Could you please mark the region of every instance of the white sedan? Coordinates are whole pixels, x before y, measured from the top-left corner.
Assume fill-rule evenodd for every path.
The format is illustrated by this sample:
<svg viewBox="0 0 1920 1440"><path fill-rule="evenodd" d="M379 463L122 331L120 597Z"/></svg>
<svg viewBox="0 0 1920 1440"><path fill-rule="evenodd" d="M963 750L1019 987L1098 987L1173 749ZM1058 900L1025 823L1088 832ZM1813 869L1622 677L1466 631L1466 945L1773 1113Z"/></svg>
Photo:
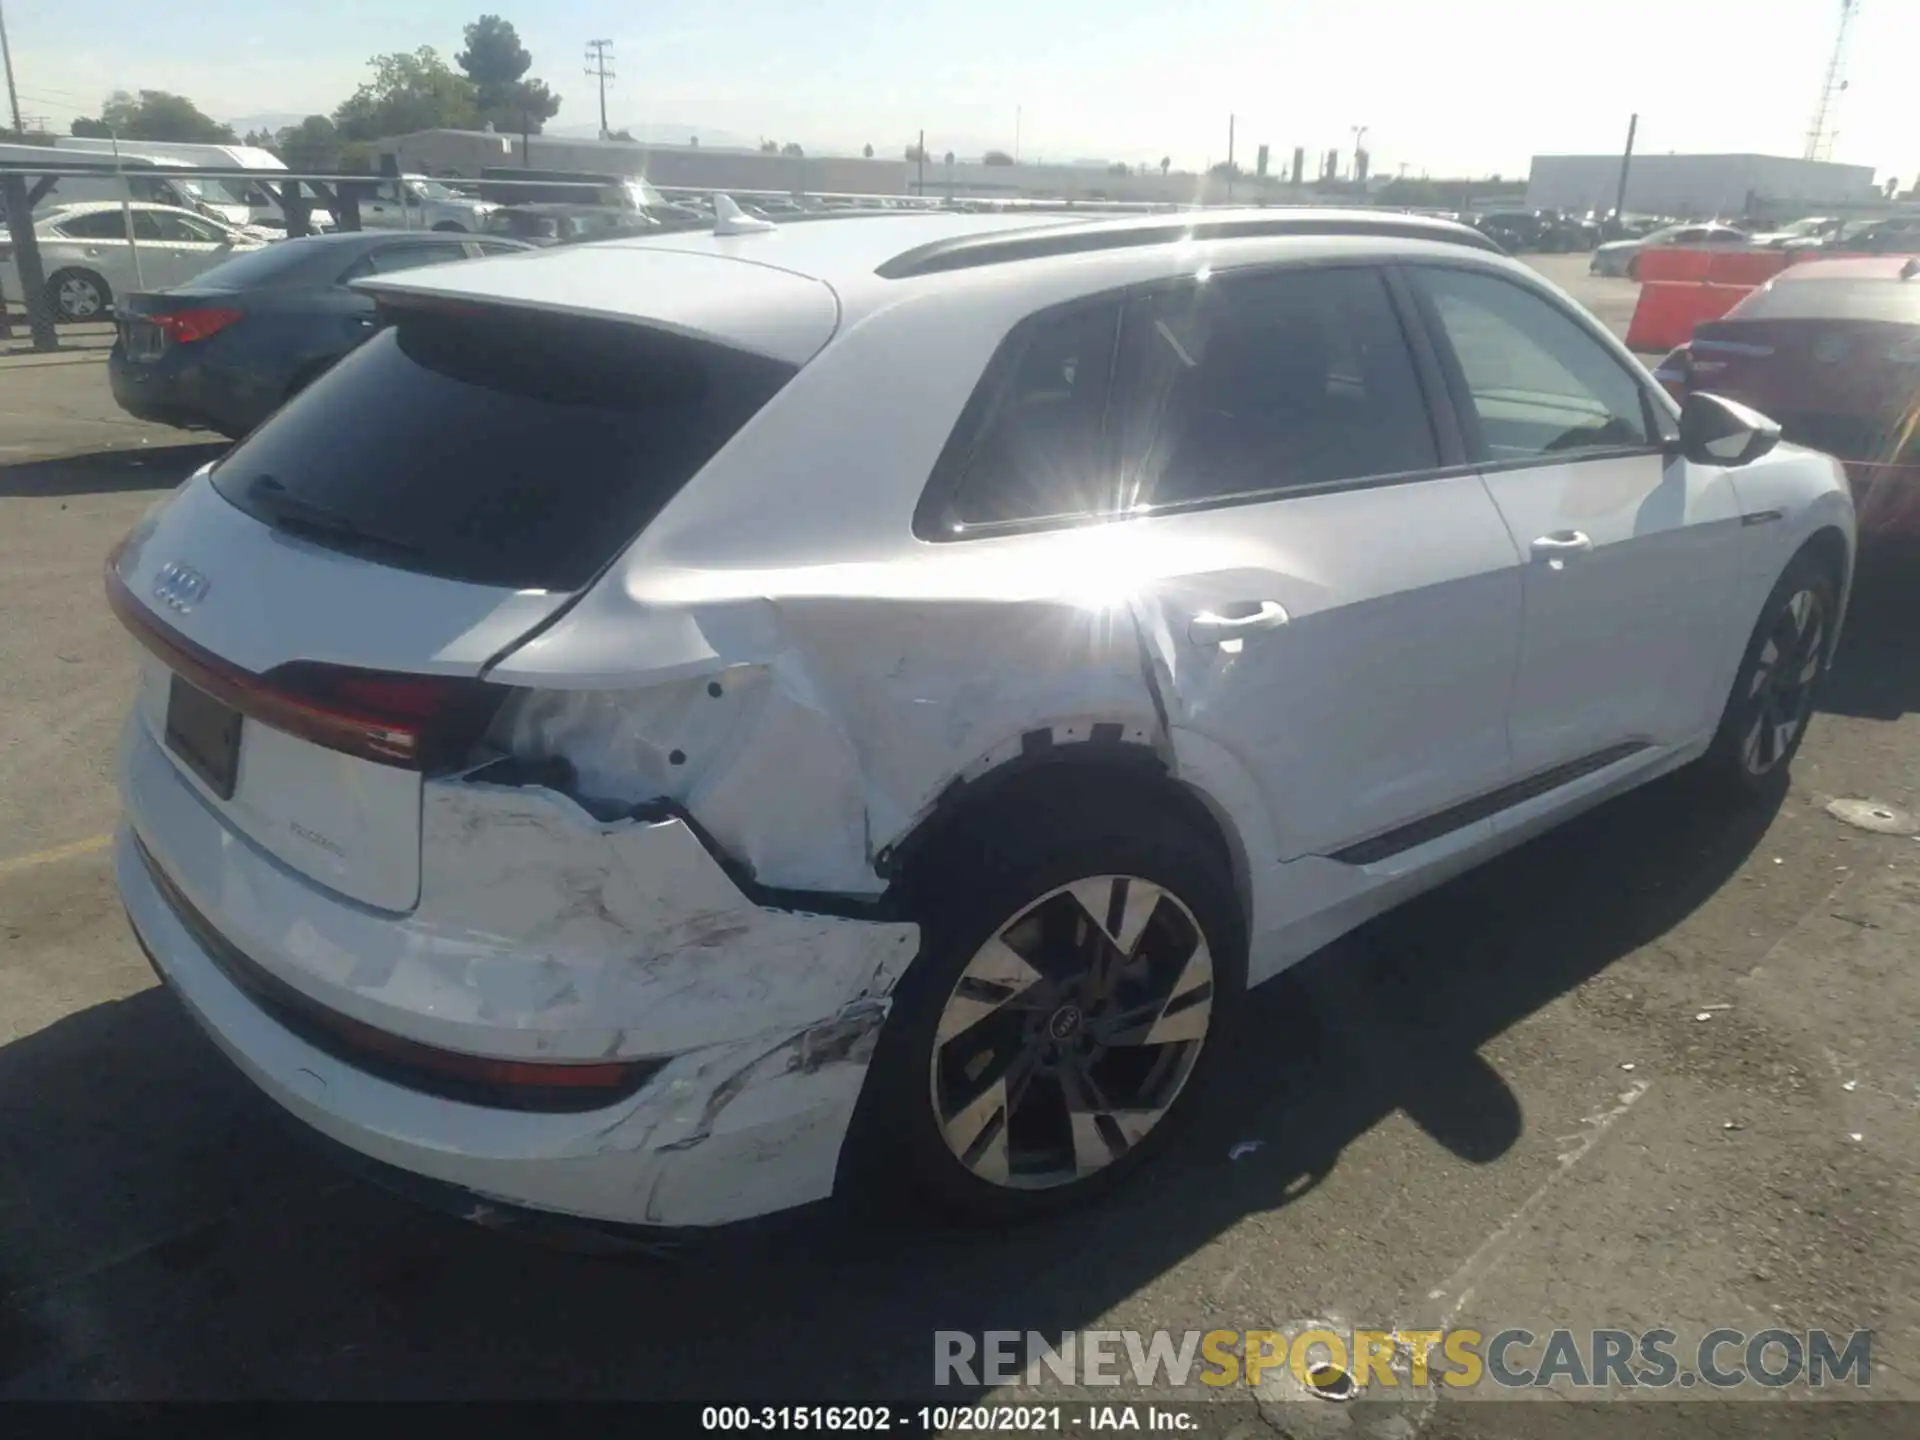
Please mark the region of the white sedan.
<svg viewBox="0 0 1920 1440"><path fill-rule="evenodd" d="M138 290L160 290L184 283L241 252L267 243L257 235L227 226L195 212L161 204L104 202L75 203L39 213L35 225L49 302L60 320L78 321L104 318L117 297ZM17 260L8 246L0 246L0 286L10 298L22 294Z"/></svg>
<svg viewBox="0 0 1920 1440"><path fill-rule="evenodd" d="M1405 215L1278 210L1139 217L901 214L768 224L717 198L715 233L632 238L369 277L392 321L139 523L109 563L110 602L144 647L140 687L123 738L117 879L137 936L169 988L248 1077L313 1130L469 1215L705 1227L823 1198L844 1183L910 1181L943 1206L1004 1221L1096 1195L1145 1165L1193 1110L1246 991L1375 914L1608 798L1690 763L1735 797L1782 787L1842 621L1856 521L1839 462L1785 443L1767 418L1703 392L1678 405L1592 317L1471 229Z"/></svg>

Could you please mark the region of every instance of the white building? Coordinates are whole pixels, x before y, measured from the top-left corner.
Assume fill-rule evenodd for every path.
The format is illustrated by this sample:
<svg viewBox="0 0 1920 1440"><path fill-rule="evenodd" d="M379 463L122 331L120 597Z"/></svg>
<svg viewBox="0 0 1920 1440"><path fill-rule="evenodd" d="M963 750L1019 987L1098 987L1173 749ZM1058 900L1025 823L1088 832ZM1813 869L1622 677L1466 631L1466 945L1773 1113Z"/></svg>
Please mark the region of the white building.
<svg viewBox="0 0 1920 1440"><path fill-rule="evenodd" d="M1630 164L1624 208L1627 212L1693 218L1738 217L1755 208L1779 209L1780 201L1810 205L1863 202L1875 198L1873 167L1750 154L1702 155L1635 155ZM1611 155L1533 157L1526 200L1528 208L1605 212L1614 209L1619 188L1621 156Z"/></svg>

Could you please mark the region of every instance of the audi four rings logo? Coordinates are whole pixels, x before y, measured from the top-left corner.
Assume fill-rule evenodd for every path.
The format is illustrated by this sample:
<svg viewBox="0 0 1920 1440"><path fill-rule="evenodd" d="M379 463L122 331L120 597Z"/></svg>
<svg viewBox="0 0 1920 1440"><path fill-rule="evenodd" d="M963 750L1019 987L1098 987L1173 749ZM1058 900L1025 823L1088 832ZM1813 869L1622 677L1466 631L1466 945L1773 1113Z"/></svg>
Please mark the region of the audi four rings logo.
<svg viewBox="0 0 1920 1440"><path fill-rule="evenodd" d="M209 582L205 576L190 567L170 561L159 569L153 582L152 593L157 600L177 612L186 612L207 593Z"/></svg>

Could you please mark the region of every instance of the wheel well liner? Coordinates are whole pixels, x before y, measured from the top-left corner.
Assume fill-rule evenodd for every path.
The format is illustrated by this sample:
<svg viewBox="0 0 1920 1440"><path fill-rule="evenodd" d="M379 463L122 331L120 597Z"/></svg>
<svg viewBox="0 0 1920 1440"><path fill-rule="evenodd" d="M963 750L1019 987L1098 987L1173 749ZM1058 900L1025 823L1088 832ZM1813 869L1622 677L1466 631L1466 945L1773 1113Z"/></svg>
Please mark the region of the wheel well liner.
<svg viewBox="0 0 1920 1440"><path fill-rule="evenodd" d="M1000 823L1030 823L1033 814L1091 806L1124 807L1150 824L1156 815L1184 824L1214 847L1245 910L1248 892L1245 859L1234 835L1205 797L1173 775L1158 752L1141 745L1101 738L1064 745L1051 744L1048 731L1037 731L1019 756L973 779L957 779L942 792L932 808L902 840L883 849L876 858L876 870L891 882L887 895L897 905L909 906L916 878L930 869L937 873L937 858L953 841Z"/></svg>

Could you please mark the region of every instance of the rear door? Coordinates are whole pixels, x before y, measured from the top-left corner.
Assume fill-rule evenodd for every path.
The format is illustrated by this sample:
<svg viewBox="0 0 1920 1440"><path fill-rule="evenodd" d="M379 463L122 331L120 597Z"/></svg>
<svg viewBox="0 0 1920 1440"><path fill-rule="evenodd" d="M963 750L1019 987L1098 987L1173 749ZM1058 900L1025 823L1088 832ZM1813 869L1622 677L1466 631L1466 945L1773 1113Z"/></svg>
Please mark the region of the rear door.
<svg viewBox="0 0 1920 1440"><path fill-rule="evenodd" d="M1386 276L1379 268L1318 266L1211 275L1137 294L1127 302L1112 413L1122 510L1144 504L1166 568L1139 597L1161 664L1170 722L1229 750L1257 780L1286 858L1322 853L1371 864L1442 836L1457 840L1488 824L1458 808L1503 786L1511 776L1505 720L1520 621L1520 579L1509 535L1476 474L1441 472L1444 455Z"/></svg>
<svg viewBox="0 0 1920 1440"><path fill-rule="evenodd" d="M1711 693L1723 673L1742 524L1737 498L1726 470L1689 464L1663 444L1670 419L1619 355L1562 303L1530 285L1484 269L1420 266L1408 271L1436 340L1465 438L1525 565L1525 622L1510 725L1515 773L1522 780L1562 767L1602 766L1638 747L1666 747L1692 740L1717 715L1725 696Z"/></svg>

